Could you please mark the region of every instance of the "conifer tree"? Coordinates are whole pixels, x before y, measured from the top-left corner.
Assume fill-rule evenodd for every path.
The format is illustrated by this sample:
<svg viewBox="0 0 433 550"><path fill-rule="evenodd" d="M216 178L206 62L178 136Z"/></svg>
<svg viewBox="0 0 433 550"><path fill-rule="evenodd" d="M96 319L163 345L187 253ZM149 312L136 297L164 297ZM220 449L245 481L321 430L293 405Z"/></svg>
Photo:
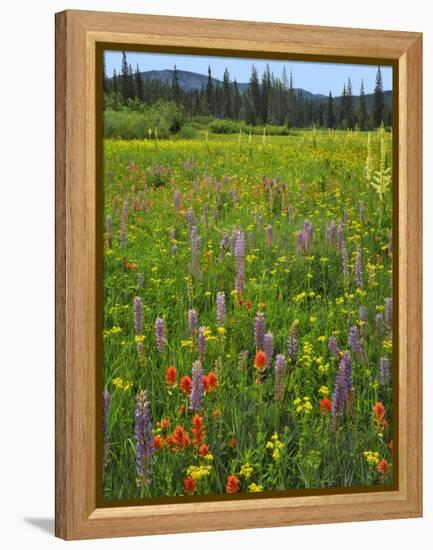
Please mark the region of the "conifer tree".
<svg viewBox="0 0 433 550"><path fill-rule="evenodd" d="M326 107L325 124L328 128L335 128L335 122L334 103L332 93L330 90L329 94Z"/></svg>
<svg viewBox="0 0 433 550"><path fill-rule="evenodd" d="M261 113L261 97L260 88L257 71L253 64L249 84L249 90L252 107L254 111L254 118L255 122L251 124L255 124L259 121Z"/></svg>
<svg viewBox="0 0 433 550"><path fill-rule="evenodd" d="M130 88L129 77L129 68L125 51L123 51L122 54L121 72L120 77L120 91L124 99L124 100L128 100Z"/></svg>
<svg viewBox="0 0 433 550"><path fill-rule="evenodd" d="M385 118L384 114L385 106L384 102L383 83L380 66L378 66L376 77L376 82L374 91L373 106L373 123L376 128L380 127Z"/></svg>
<svg viewBox="0 0 433 550"><path fill-rule="evenodd" d="M348 78L347 90L346 101L346 108L347 126L349 129L353 129L355 125L355 119L354 114L353 101L352 84L350 78Z"/></svg>
<svg viewBox="0 0 433 550"><path fill-rule="evenodd" d="M208 114L214 114L213 93L213 85L211 72L211 68L212 67L208 66L208 75L206 87L206 92L207 110Z"/></svg>
<svg viewBox="0 0 433 550"><path fill-rule="evenodd" d="M173 99L176 103L180 103L181 95L181 93L176 65L174 65L171 88L172 88L172 93Z"/></svg>
<svg viewBox="0 0 433 550"><path fill-rule="evenodd" d="M232 110L231 89L228 69L226 68L224 72L223 79L223 85L222 94L223 98L222 113L223 118L232 118Z"/></svg>
<svg viewBox="0 0 433 550"><path fill-rule="evenodd" d="M365 96L364 83L361 79L361 84L359 100L358 119L358 125L360 130L362 131L366 130L367 126L368 118L366 104Z"/></svg>

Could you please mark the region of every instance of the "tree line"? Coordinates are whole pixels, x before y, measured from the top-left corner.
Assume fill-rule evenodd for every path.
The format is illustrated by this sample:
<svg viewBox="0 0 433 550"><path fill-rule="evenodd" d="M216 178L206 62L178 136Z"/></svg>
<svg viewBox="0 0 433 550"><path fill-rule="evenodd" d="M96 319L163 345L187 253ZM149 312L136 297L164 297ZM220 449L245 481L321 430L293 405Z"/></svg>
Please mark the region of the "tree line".
<svg viewBox="0 0 433 550"><path fill-rule="evenodd" d="M152 105L161 101L173 102L191 116L210 116L221 119L241 120L251 125L264 124L286 125L290 128L317 127L367 130L378 127L383 123L390 126L392 122L392 109L385 101L380 65L377 69L375 87L372 100L367 101L362 80L358 98L354 96L350 77L344 84L341 96L333 98L331 91L326 99L313 99L306 97L301 90L295 90L292 72L288 76L284 67L281 77L276 77L267 65L261 77L253 64L248 85L242 93L235 78L233 82L226 67L222 83L216 82L213 77L209 66L206 85L198 89L186 90L181 87L176 66L174 66L171 82L143 78L138 66L133 70L124 51L119 75L115 69L111 78L107 77L104 64L104 91L108 107L115 110L124 108L139 109L143 105Z"/></svg>

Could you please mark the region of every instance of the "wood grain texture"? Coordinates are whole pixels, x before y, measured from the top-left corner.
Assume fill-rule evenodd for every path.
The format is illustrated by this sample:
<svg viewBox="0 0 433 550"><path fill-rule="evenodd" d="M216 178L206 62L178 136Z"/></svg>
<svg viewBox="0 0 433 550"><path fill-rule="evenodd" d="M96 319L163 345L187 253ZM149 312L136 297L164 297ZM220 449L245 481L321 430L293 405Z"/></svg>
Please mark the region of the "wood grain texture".
<svg viewBox="0 0 433 550"><path fill-rule="evenodd" d="M56 535L65 539L74 539L260 527L311 523L415 517L422 514L422 255L422 39L419 33L319 27L94 12L68 11L56 15ZM95 213L95 47L100 41L154 48L181 48L186 51L227 52L238 55L303 56L375 62L380 59L399 63L399 134L398 238L399 270L398 274L399 346L399 490L385 492L295 497L127 507L97 508L95 485L95 375L97 367L95 357L95 260L96 242Z"/></svg>

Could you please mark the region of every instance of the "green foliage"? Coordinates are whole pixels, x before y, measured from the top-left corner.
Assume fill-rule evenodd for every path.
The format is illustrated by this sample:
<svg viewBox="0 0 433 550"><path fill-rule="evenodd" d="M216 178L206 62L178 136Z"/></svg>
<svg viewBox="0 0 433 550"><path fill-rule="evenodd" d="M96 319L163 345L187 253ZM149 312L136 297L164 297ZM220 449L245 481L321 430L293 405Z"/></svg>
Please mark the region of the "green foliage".
<svg viewBox="0 0 433 550"><path fill-rule="evenodd" d="M184 110L173 102L159 102L151 107L147 107L136 99L128 99L126 105L120 105L120 94L112 92L107 98L106 103L107 108L104 113L104 135L108 138L133 139L142 139L149 138L149 129L151 129L154 138L154 129L157 128L158 138L166 138L173 134L179 133L186 120L186 115Z"/></svg>

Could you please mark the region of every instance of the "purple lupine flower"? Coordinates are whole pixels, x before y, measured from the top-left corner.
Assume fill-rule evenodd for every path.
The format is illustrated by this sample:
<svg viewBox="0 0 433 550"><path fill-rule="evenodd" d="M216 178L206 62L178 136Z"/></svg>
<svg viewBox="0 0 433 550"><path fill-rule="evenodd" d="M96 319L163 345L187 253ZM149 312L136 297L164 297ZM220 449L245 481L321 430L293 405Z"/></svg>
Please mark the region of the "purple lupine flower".
<svg viewBox="0 0 433 550"><path fill-rule="evenodd" d="M142 301L140 297L136 296L134 299L134 320L135 334L137 335L141 335L143 330L142 315Z"/></svg>
<svg viewBox="0 0 433 550"><path fill-rule="evenodd" d="M113 233L112 218L109 214L106 219L107 230L108 246L111 250L112 247L113 239Z"/></svg>
<svg viewBox="0 0 433 550"><path fill-rule="evenodd" d="M109 391L105 389L103 392L103 427L104 449L104 468L107 466L110 460L110 442L108 426L108 421L110 409L111 397Z"/></svg>
<svg viewBox="0 0 433 550"><path fill-rule="evenodd" d="M304 221L303 238L303 242L305 251L310 251L311 249L313 237L313 227L311 223L307 220Z"/></svg>
<svg viewBox="0 0 433 550"><path fill-rule="evenodd" d="M190 396L189 409L199 411L202 409L203 399L203 393L204 389L202 365L200 359L194 362L192 369L192 390Z"/></svg>
<svg viewBox="0 0 433 550"><path fill-rule="evenodd" d="M191 242L191 255L192 253L191 267L192 273L196 275L200 272L200 261L201 239L198 234L196 225L191 228L191 236L190 234Z"/></svg>
<svg viewBox="0 0 433 550"><path fill-rule="evenodd" d="M380 360L380 382L381 384L385 384L389 381L390 375L389 362L388 358L384 357L383 356Z"/></svg>
<svg viewBox="0 0 433 550"><path fill-rule="evenodd" d="M236 264L236 278L235 289L239 294L243 294L244 290L245 272L245 240L244 235L242 231L238 231L237 233L234 251L234 253Z"/></svg>
<svg viewBox="0 0 433 550"><path fill-rule="evenodd" d="M293 205L291 204L289 204L287 210L287 218L289 223L293 222L292 221L293 211Z"/></svg>
<svg viewBox="0 0 433 550"><path fill-rule="evenodd" d="M192 229L197 226L197 222L192 205L187 210L185 215L187 222L189 235L191 236Z"/></svg>
<svg viewBox="0 0 433 550"><path fill-rule="evenodd" d="M270 367L273 356L273 352L274 340L273 335L271 332L267 332L269 333L264 334L263 341L263 351L265 352L268 362L268 367Z"/></svg>
<svg viewBox="0 0 433 550"><path fill-rule="evenodd" d="M156 346L159 352L164 352L165 344L165 323L163 319L158 317L155 322L156 345Z"/></svg>
<svg viewBox="0 0 433 550"><path fill-rule="evenodd" d="M270 223L266 228L267 242L269 247L272 247L273 243L273 231L272 226Z"/></svg>
<svg viewBox="0 0 433 550"><path fill-rule="evenodd" d="M236 208L237 202L237 194L236 190L231 190L231 192L230 193L233 204L233 208Z"/></svg>
<svg viewBox="0 0 433 550"><path fill-rule="evenodd" d="M329 236L331 243L334 244L336 243L337 235L337 229L336 222L333 220L332 219L330 226L330 230Z"/></svg>
<svg viewBox="0 0 433 550"><path fill-rule="evenodd" d="M192 308L188 312L188 321L191 334L191 335L194 340L197 332L198 324L197 314L196 310Z"/></svg>
<svg viewBox="0 0 433 550"><path fill-rule="evenodd" d="M218 221L219 217L219 211L218 207L214 207L213 212L213 216L215 223Z"/></svg>
<svg viewBox="0 0 433 550"><path fill-rule="evenodd" d="M151 482L152 472L152 467L154 459L154 440L152 430L150 411L150 405L146 390L142 390L136 397L134 436L136 444L136 483L140 488Z"/></svg>
<svg viewBox="0 0 433 550"><path fill-rule="evenodd" d="M279 354L276 356L275 367L275 399L280 402L282 402L284 398L285 390L285 374L286 368L285 357L283 354Z"/></svg>
<svg viewBox="0 0 433 550"><path fill-rule="evenodd" d="M362 256L362 252L360 247L358 246L356 251L355 260L355 281L357 288L362 288L363 286L363 275Z"/></svg>
<svg viewBox="0 0 433 550"><path fill-rule="evenodd" d="M289 358L293 361L297 359L299 348L298 340L297 335L296 323L293 323L289 331L287 343L287 354Z"/></svg>
<svg viewBox="0 0 433 550"><path fill-rule="evenodd" d="M385 301L385 319L387 327L388 335L389 339L390 338L392 337L393 313L393 303L392 298L386 298Z"/></svg>
<svg viewBox="0 0 433 550"><path fill-rule="evenodd" d="M338 225L337 232L338 250L341 252L342 252L344 244L344 239L343 226L341 223Z"/></svg>
<svg viewBox="0 0 433 550"><path fill-rule="evenodd" d="M122 216L121 221L121 229L120 244L121 248L125 248L126 244L127 237L126 234L126 222L124 218Z"/></svg>
<svg viewBox="0 0 433 550"><path fill-rule="evenodd" d="M122 215L126 222L128 220L129 210L129 199L128 197L124 203Z"/></svg>
<svg viewBox="0 0 433 550"><path fill-rule="evenodd" d="M343 241L342 250L342 262L343 276L345 285L347 285L349 281L349 259L346 247Z"/></svg>
<svg viewBox="0 0 433 550"><path fill-rule="evenodd" d="M263 312L257 312L255 319L254 332L256 351L263 350L264 338L265 320L265 316Z"/></svg>
<svg viewBox="0 0 433 550"><path fill-rule="evenodd" d="M216 317L217 323L222 326L225 322L226 316L226 312L225 293L223 292L218 292L216 298Z"/></svg>
<svg viewBox="0 0 433 550"><path fill-rule="evenodd" d="M328 340L328 348L331 353L335 356L338 357L340 352L339 346L338 345L337 340L335 336L331 336Z"/></svg>
<svg viewBox="0 0 433 550"><path fill-rule="evenodd" d="M198 337L198 350L200 357L200 358L203 362L205 356L206 348L206 338L205 333L206 327L201 327L199 328Z"/></svg>
<svg viewBox="0 0 433 550"><path fill-rule="evenodd" d="M181 194L179 190L176 190L174 193L174 208L178 213L181 207Z"/></svg>
<svg viewBox="0 0 433 550"><path fill-rule="evenodd" d="M375 319L376 339L380 342L382 338L383 314L382 316L382 313L377 313Z"/></svg>
<svg viewBox="0 0 433 550"><path fill-rule="evenodd" d="M356 353L360 351L359 338L359 331L357 326L355 325L354 325L350 327L348 337L348 344L351 349L354 353Z"/></svg>
<svg viewBox="0 0 433 550"><path fill-rule="evenodd" d="M221 241L220 242L220 249L225 251L228 250L229 246L229 237L227 232L225 232Z"/></svg>
<svg viewBox="0 0 433 550"><path fill-rule="evenodd" d="M332 403L332 416L335 417L342 415L346 406L348 394L352 387L352 360L349 353L346 351L340 360L335 382Z"/></svg>
<svg viewBox="0 0 433 550"><path fill-rule="evenodd" d="M365 220L365 205L364 201L359 201L359 209L360 223L363 224Z"/></svg>
<svg viewBox="0 0 433 550"><path fill-rule="evenodd" d="M301 252L304 248L304 235L302 230L299 230L297 234L297 252Z"/></svg>
<svg viewBox="0 0 433 550"><path fill-rule="evenodd" d="M352 372L352 358L349 352L345 352L342 357L344 364L344 368L345 372L344 381L346 390L346 394L348 394L351 389L353 385Z"/></svg>

